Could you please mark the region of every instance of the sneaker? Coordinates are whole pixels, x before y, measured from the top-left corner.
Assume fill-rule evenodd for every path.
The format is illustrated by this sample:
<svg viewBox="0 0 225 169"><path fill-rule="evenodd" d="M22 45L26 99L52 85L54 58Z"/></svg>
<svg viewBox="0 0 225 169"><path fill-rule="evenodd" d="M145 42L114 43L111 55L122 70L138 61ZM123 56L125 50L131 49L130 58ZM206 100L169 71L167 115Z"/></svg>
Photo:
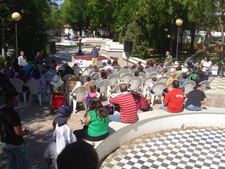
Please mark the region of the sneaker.
<svg viewBox="0 0 225 169"><path fill-rule="evenodd" d="M206 109L207 111L207 108L206 107L202 107L202 109Z"/></svg>

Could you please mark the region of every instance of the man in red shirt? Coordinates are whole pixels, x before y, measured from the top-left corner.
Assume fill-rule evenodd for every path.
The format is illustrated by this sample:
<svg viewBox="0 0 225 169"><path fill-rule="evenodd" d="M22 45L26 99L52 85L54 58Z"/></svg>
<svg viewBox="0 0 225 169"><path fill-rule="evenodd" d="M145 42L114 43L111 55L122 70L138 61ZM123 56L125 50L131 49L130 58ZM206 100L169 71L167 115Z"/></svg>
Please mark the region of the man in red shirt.
<svg viewBox="0 0 225 169"><path fill-rule="evenodd" d="M137 121L138 119L136 104L133 97L127 90L127 86L126 84L122 84L120 87L120 89L122 93L119 95L109 100L110 104L118 104L120 108L120 113L118 114L114 114L109 116L109 119L112 121L120 121L126 123L133 123Z"/></svg>
<svg viewBox="0 0 225 169"><path fill-rule="evenodd" d="M177 89L179 88L179 81L175 80L172 83L173 90L169 91L166 95L164 99L164 102L162 106L160 106L160 110L161 109L165 110L169 112L176 113L183 111L184 105L183 106L184 98L184 93L181 89Z"/></svg>

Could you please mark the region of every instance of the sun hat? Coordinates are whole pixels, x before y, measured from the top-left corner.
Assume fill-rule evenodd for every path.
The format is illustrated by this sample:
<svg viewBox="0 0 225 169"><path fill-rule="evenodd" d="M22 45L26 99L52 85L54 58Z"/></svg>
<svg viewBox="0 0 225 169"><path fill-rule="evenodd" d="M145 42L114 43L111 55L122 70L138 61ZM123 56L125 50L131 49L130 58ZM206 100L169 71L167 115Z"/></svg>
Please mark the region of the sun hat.
<svg viewBox="0 0 225 169"><path fill-rule="evenodd" d="M72 107L68 105L64 105L58 108L58 114L55 120L56 123L61 124L65 124L66 121L69 116L71 115L72 111Z"/></svg>

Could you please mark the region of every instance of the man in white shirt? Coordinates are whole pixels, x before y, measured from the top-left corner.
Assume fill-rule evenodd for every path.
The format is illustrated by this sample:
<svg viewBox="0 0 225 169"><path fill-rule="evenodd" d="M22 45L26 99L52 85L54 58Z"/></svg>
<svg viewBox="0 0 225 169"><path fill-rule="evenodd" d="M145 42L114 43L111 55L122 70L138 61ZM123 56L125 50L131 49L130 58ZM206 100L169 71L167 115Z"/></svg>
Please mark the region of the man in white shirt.
<svg viewBox="0 0 225 169"><path fill-rule="evenodd" d="M24 51L22 51L21 50L20 55L18 58L18 65L21 67L23 67L27 65L27 58L28 57L24 56Z"/></svg>

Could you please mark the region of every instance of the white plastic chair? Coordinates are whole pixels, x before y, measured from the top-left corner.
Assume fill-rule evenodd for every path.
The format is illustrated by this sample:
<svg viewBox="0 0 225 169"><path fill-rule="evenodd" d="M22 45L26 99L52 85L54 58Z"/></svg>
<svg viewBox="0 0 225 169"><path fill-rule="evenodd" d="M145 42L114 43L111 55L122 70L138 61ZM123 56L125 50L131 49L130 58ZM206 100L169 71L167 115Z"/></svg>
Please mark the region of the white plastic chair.
<svg viewBox="0 0 225 169"><path fill-rule="evenodd" d="M99 86L99 82L95 81L96 80L92 80L85 85L89 90L90 86L95 85L96 85L97 88Z"/></svg>
<svg viewBox="0 0 225 169"><path fill-rule="evenodd" d="M92 66L89 66L85 68L83 72L83 75L90 75L90 73L93 69L94 70Z"/></svg>
<svg viewBox="0 0 225 169"><path fill-rule="evenodd" d="M178 73L180 74L177 74L175 78L179 81L182 79L182 73Z"/></svg>
<svg viewBox="0 0 225 169"><path fill-rule="evenodd" d="M203 92L206 90L210 83L208 80L205 80L201 82L198 84L203 86Z"/></svg>
<svg viewBox="0 0 225 169"><path fill-rule="evenodd" d="M86 81L87 77L91 77L90 78L92 77L88 75L83 75L85 76L80 76L80 80L83 85Z"/></svg>
<svg viewBox="0 0 225 169"><path fill-rule="evenodd" d="M157 78L157 82L161 82L166 83L169 77L167 76L164 76L160 77L158 80Z"/></svg>
<svg viewBox="0 0 225 169"><path fill-rule="evenodd" d="M149 76L152 72L153 74L153 70L149 68L143 70L145 71L147 76Z"/></svg>
<svg viewBox="0 0 225 169"><path fill-rule="evenodd" d="M67 75L63 76L63 80L66 84L67 83L70 77L75 76L72 74L65 74Z"/></svg>
<svg viewBox="0 0 225 169"><path fill-rule="evenodd" d="M130 90L137 92L140 90L141 92L142 90L142 79L138 77L133 77L129 80L128 84L130 85Z"/></svg>
<svg viewBox="0 0 225 169"><path fill-rule="evenodd" d="M191 80L192 81L186 81L180 88L184 89L184 92L186 96L190 91L192 91L195 86L196 86L196 82Z"/></svg>
<svg viewBox="0 0 225 169"><path fill-rule="evenodd" d="M117 94L115 95L118 95L122 93L120 89L120 85L125 84L127 85L127 83L121 82L123 83L118 83L113 89L113 91L112 89L110 94L115 93Z"/></svg>
<svg viewBox="0 0 225 169"><path fill-rule="evenodd" d="M153 85L152 89L154 93L155 94L151 94L151 106L155 105L154 104L154 102L157 95L159 99L162 103L162 98L163 88L164 90L166 88L166 84L162 82L157 82Z"/></svg>
<svg viewBox="0 0 225 169"><path fill-rule="evenodd" d="M131 78L135 76L134 75L130 73L127 73L123 74L120 78L120 82L123 82L128 83Z"/></svg>
<svg viewBox="0 0 225 169"><path fill-rule="evenodd" d="M174 82L172 82L168 84L167 87L168 91L171 91L173 89L172 84Z"/></svg>
<svg viewBox="0 0 225 169"><path fill-rule="evenodd" d="M138 77L142 79L142 80L146 78L147 77L146 73L142 72L139 72Z"/></svg>
<svg viewBox="0 0 225 169"><path fill-rule="evenodd" d="M17 92L23 95L24 103L26 103L26 95L28 91L28 90L24 92L23 92L22 88L24 87L22 86L26 86L24 82L21 80L17 78L13 78L11 82L15 88Z"/></svg>
<svg viewBox="0 0 225 169"><path fill-rule="evenodd" d="M134 75L135 72L138 71L138 68L134 68L136 69L131 70L131 73Z"/></svg>
<svg viewBox="0 0 225 169"><path fill-rule="evenodd" d="M117 73L120 75L120 79L124 74L128 73L132 72L131 71L127 69L122 69Z"/></svg>
<svg viewBox="0 0 225 169"><path fill-rule="evenodd" d="M112 87L110 88L115 87L119 80L119 74L110 74L108 77L108 78L110 82L110 87Z"/></svg>
<svg viewBox="0 0 225 169"><path fill-rule="evenodd" d="M95 76L91 78L94 80L96 80L100 78L99 72L98 74L94 75Z"/></svg>
<svg viewBox="0 0 225 169"><path fill-rule="evenodd" d="M104 94L104 97L105 95L108 101L110 97L110 81L107 79L105 79L99 82L100 91L100 95Z"/></svg>
<svg viewBox="0 0 225 169"><path fill-rule="evenodd" d="M143 81L142 85L143 85L142 89L143 87L143 96L146 96L148 91L150 90L148 88L149 86L152 81L152 77L146 77Z"/></svg>
<svg viewBox="0 0 225 169"><path fill-rule="evenodd" d="M157 75L157 73L155 72L151 73L150 72L149 76L156 77Z"/></svg>
<svg viewBox="0 0 225 169"><path fill-rule="evenodd" d="M118 73L121 69L121 67L119 66L113 66L114 69L113 69L112 73Z"/></svg>
<svg viewBox="0 0 225 169"><path fill-rule="evenodd" d="M35 81L31 80L29 80L26 84L27 87L29 87L30 96L29 99L29 104L31 104L32 96L34 95L38 96L40 107L42 104L42 96L44 93L45 92L39 93L38 90L40 88L42 88L41 84Z"/></svg>
<svg viewBox="0 0 225 169"><path fill-rule="evenodd" d="M85 110L86 111L87 111L87 107L85 101L86 100L83 100L84 95L89 92L89 90L86 86L82 86L77 88L72 92L74 93L70 93L73 97L73 111L75 114L77 105L78 102L82 102L84 106Z"/></svg>
<svg viewBox="0 0 225 169"><path fill-rule="evenodd" d="M79 76L82 75L83 71L82 70L79 66L73 66L72 69L73 67L73 71L75 76Z"/></svg>

